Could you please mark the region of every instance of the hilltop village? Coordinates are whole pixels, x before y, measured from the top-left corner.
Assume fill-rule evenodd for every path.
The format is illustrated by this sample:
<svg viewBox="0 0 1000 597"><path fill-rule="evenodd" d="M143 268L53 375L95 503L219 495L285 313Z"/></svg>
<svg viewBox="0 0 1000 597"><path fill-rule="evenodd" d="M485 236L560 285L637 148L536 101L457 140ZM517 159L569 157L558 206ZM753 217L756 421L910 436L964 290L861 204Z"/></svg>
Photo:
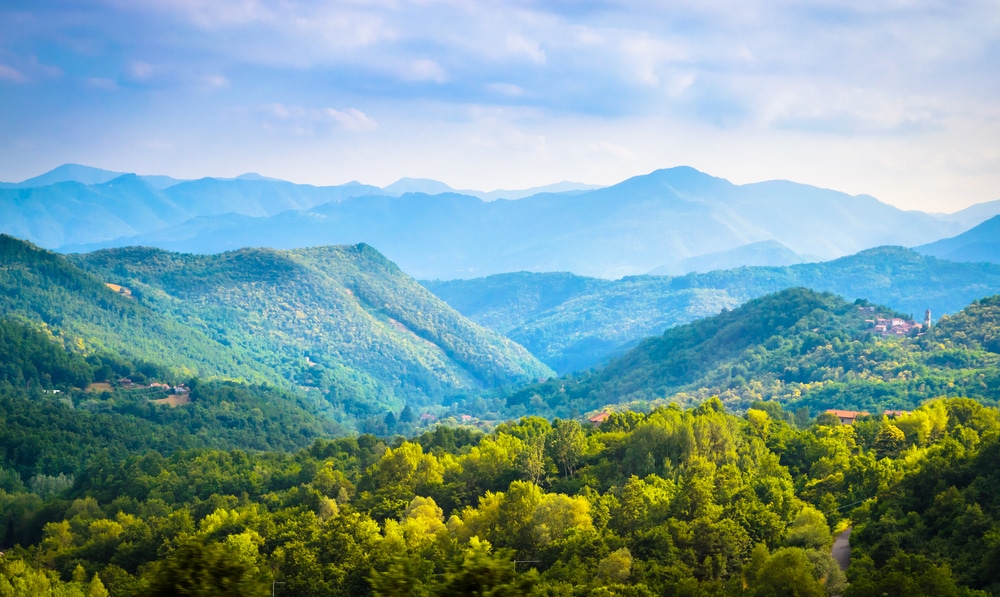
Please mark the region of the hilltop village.
<svg viewBox="0 0 1000 597"><path fill-rule="evenodd" d="M923 333L931 327L931 312L928 308L925 312L924 322L922 324L915 321L896 317L888 318L876 316L875 318L866 320L866 323L870 325L876 333L884 337L894 336L905 337L919 335ZM866 311L875 312L875 306L870 306L866 307L859 307L859 310Z"/></svg>

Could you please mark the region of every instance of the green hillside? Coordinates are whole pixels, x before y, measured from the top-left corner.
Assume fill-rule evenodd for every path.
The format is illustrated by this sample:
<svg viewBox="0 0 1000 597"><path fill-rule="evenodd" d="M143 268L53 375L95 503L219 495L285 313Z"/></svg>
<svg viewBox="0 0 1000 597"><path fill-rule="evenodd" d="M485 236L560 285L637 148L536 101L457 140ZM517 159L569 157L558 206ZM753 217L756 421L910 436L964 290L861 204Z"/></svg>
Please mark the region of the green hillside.
<svg viewBox="0 0 1000 597"><path fill-rule="evenodd" d="M581 277L566 273L540 274L521 272L471 280L430 281L423 284L466 316L522 344L561 374L593 367L641 338L662 333L666 328L737 307L748 300L784 289L798 286L836 293L849 299L864 298L920 318L928 308L934 317L956 312L976 299L1000 293L1000 265L984 263L956 263L922 255L899 247L880 247L829 262L779 267L749 267L674 277L656 276L633 276L614 281Z"/></svg>
<svg viewBox="0 0 1000 597"><path fill-rule="evenodd" d="M912 408L925 399L942 395L971 397L992 404L1000 397L998 296L974 303L957 315L943 319L926 334L913 338L881 337L868 320L893 316L892 311L860 301L852 304L836 296L797 288L755 299L737 309L667 330L662 336L648 338L600 371L576 374L520 390L507 399L510 406L540 413L579 413L608 404L638 402L645 405L658 400L696 403L714 394L734 408L743 408L757 400L777 399L790 409L808 407L814 412L833 407L872 410Z"/></svg>
<svg viewBox="0 0 1000 597"><path fill-rule="evenodd" d="M104 280L129 287L140 304L166 317L170 317L228 347L233 348L302 387L319 389L336 409L352 417L365 417L390 409L398 411L406 402L427 407L453 396L546 378L552 373L523 348L496 333L473 324L416 283L375 250L365 245L292 250L248 249L216 255L189 255L144 248L115 249L71 257L74 261Z"/></svg>
<svg viewBox="0 0 1000 597"><path fill-rule="evenodd" d="M108 352L167 367L180 377L196 375L241 378L252 382L279 381L279 377L261 367L237 349L221 344L202 331L186 326L165 314L156 312L134 297L126 297L108 288L103 280L81 270L63 257L7 235L0 235L0 318L17 318L45 326L64 346L85 354Z"/></svg>
<svg viewBox="0 0 1000 597"><path fill-rule="evenodd" d="M74 474L95 456L122 458L137 451L153 450L166 454L187 448L290 450L300 448L319 437L346 431L321 414L315 402L273 387L220 381L183 380L189 392L173 396L169 387L149 385L153 380L179 382L169 370L107 352L84 354L66 349L41 326L0 318L0 454L7 466L25 480L36 475ZM123 375L143 384L129 385L116 383Z"/></svg>

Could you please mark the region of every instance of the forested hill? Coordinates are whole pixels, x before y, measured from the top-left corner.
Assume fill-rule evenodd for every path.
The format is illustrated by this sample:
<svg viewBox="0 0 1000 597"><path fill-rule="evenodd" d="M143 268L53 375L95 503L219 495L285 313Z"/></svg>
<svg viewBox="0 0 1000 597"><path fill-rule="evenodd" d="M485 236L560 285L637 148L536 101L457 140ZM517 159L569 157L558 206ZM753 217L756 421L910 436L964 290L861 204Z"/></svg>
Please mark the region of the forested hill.
<svg viewBox="0 0 1000 597"><path fill-rule="evenodd" d="M448 396L538 380L553 373L517 343L472 323L400 271L398 267L369 246L361 245L292 250L247 249L215 255L179 254L148 248L115 249L71 257L75 262L103 280L129 287L139 304L199 331L302 386L320 389L337 408L355 418L402 408L405 401L425 406L442 403Z"/></svg>
<svg viewBox="0 0 1000 597"><path fill-rule="evenodd" d="M1000 336L1000 296L979 301L918 337L881 337L869 320L894 316L890 310L860 301L852 304L835 295L795 288L753 300L738 309L669 329L663 335L647 339L600 371L576 374L520 390L507 400L513 409L564 414L580 413L609 404L638 402L646 406L656 400L696 403L714 394L736 409L759 399L775 399L790 409L808 407L814 412L832 408L875 410L912 408L925 399L941 395L972 397L992 405L1000 396L1000 356L997 343Z"/></svg>
<svg viewBox="0 0 1000 597"><path fill-rule="evenodd" d="M657 276L633 276L614 281L582 277L567 273L511 273L470 280L432 281L422 283L466 316L521 343L558 372L565 373L590 368L638 339L662 333L666 328L737 307L748 300L783 289L798 286L833 292L849 299L864 298L919 317L929 308L934 317L958 311L976 299L1000 293L1000 265L987 263L957 263L926 256L900 247L880 247L828 262L779 267L750 267L673 277Z"/></svg>
<svg viewBox="0 0 1000 597"><path fill-rule="evenodd" d="M182 376L200 375L241 378L251 381L279 381L278 375L258 366L236 347L228 346L210 337L204 330L181 324L169 314L155 312L134 297L127 297L107 287L102 280L78 268L63 257L7 235L0 235L0 318L18 318L44 326L65 346L81 353L108 352L163 366Z"/></svg>

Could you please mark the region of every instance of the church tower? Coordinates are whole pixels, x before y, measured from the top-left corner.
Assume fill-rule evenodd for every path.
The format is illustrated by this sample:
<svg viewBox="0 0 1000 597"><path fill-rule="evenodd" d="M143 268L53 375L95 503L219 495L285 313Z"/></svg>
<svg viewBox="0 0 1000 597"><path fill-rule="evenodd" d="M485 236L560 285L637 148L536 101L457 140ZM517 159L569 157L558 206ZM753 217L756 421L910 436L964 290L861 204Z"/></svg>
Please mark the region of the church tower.
<svg viewBox="0 0 1000 597"><path fill-rule="evenodd" d="M923 327L928 330L931 326L931 311L932 310L928 309L925 311L925 315Z"/></svg>

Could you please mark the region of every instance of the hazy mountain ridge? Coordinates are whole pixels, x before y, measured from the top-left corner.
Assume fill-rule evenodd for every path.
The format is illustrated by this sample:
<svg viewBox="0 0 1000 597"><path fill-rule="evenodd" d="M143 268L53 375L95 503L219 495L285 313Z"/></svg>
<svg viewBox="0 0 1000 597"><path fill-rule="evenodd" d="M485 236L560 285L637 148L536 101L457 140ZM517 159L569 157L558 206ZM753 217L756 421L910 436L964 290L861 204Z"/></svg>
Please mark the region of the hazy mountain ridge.
<svg viewBox="0 0 1000 597"><path fill-rule="evenodd" d="M923 254L956 261L1000 263L1000 216L996 216L957 236L916 247L915 250Z"/></svg>
<svg viewBox="0 0 1000 597"><path fill-rule="evenodd" d="M198 217L219 216L230 213L264 217L291 210L303 210L320 204L373 193L380 189L354 183L336 187L315 187L261 178L224 180L209 178L192 181L181 181L163 189L156 188L143 178L132 174L125 174L101 183L58 182L44 186L0 188L0 231L25 239L47 248L92 244L164 230Z"/></svg>
<svg viewBox="0 0 1000 597"><path fill-rule="evenodd" d="M466 316L515 340L561 373L590 368L642 337L660 334L664 329L736 307L750 299L796 286L834 292L850 299L865 298L921 318L925 309L931 309L933 317L958 311L974 300L1000 292L1000 266L992 264L956 263L925 256L901 247L881 247L824 263L801 264L785 267L749 267L676 277L654 276L633 276L614 281L580 277L569 274L505 274L470 280L426 281L422 283Z"/></svg>
<svg viewBox="0 0 1000 597"><path fill-rule="evenodd" d="M818 259L798 254L776 240L764 240L726 250L687 258L677 262L662 265L647 273L651 275L682 275L693 272L705 272L729 269L744 266L785 266L810 261L818 261Z"/></svg>
<svg viewBox="0 0 1000 597"><path fill-rule="evenodd" d="M763 242L779 242L800 255L833 258L883 244L916 245L961 231L962 225L917 212L905 212L866 196L853 196L781 180L740 186L683 166L633 178L611 187L570 194L542 194L517 200L484 201L455 193L428 195L410 193L395 197L372 195L329 202L312 208L252 219L223 215L189 221L156 231L92 245L67 247L79 251L115 245L151 245L178 251L212 253L247 245L292 248L312 245L369 243L417 278L466 278L512 271L570 271L578 274L611 278L648 272L666 263L680 262L691 257L728 251Z"/></svg>

